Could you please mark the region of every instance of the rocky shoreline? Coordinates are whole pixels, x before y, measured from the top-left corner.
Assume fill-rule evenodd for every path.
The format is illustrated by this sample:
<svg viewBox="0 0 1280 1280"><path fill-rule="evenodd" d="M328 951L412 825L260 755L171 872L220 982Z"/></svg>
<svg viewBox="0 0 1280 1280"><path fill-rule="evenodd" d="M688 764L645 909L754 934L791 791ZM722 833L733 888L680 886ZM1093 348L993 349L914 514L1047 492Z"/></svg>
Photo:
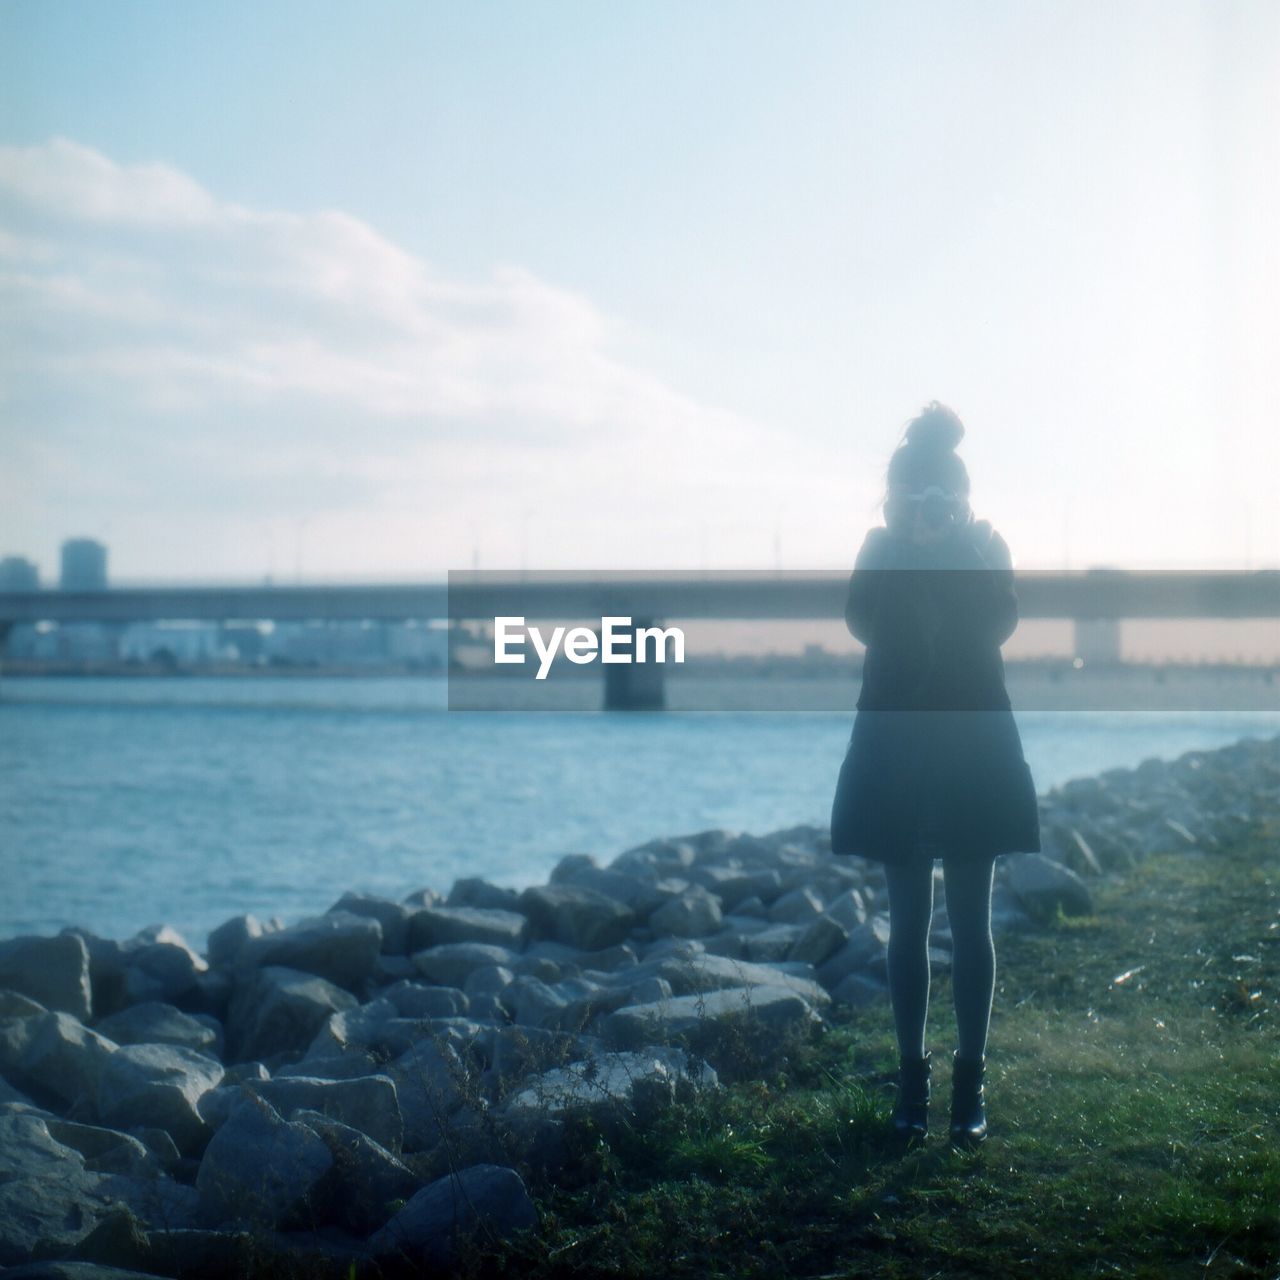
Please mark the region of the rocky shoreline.
<svg viewBox="0 0 1280 1280"><path fill-rule="evenodd" d="M81 928L0 942L0 1266L38 1275L67 1274L232 1275L269 1256L320 1273L394 1274L399 1268L455 1264L477 1232L507 1236L539 1221L529 1186L561 1174L570 1155L565 1133L584 1115L598 1125L628 1122L756 1067L788 1042L886 997L887 892L877 864L832 856L826 830L806 825L759 836L722 831L651 841L602 864L585 853L562 858L547 884L519 892L472 877L394 901L347 893L325 914L291 925L239 915L212 931L202 952L164 925L119 942ZM1055 789L1040 799L1044 852L999 858L992 919L996 933L1040 928L1057 913L1088 914L1091 879L1120 873L1151 852L1219 849L1250 830L1259 816L1280 814L1280 736L1111 771ZM930 953L936 970L951 959L941 868Z"/></svg>

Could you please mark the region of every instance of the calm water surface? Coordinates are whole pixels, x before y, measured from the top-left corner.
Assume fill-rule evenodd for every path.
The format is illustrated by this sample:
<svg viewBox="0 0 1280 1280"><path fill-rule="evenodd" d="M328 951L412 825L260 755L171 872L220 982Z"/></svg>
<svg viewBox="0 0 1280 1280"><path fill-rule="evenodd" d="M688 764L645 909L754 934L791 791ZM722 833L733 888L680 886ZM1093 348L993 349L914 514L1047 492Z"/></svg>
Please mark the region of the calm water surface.
<svg viewBox="0 0 1280 1280"><path fill-rule="evenodd" d="M543 882L565 852L592 852L603 862L648 838L720 827L762 833L799 823L826 823L852 713L607 715L446 712L443 682L425 679L253 679L9 679L0 686L0 937L83 924L104 935L126 937L150 923L169 922L202 948L208 930L238 911L293 920L327 909L347 888L399 897L425 886L446 891L459 876L478 875L516 887ZM1028 712L1017 717L1038 790L1110 767L1280 732L1280 713ZM832 703L853 704L847 688Z"/></svg>

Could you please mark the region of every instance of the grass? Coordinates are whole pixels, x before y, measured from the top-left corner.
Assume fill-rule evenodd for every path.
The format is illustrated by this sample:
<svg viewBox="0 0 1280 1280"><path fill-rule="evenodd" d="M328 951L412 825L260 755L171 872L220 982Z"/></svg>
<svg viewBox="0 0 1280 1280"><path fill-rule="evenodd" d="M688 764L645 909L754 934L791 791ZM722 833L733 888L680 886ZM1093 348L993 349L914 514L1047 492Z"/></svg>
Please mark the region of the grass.
<svg viewBox="0 0 1280 1280"><path fill-rule="evenodd" d="M1153 855L1124 876L1095 885L1095 915L1056 921L1039 933L1001 937L986 1078L991 1139L976 1152L952 1152L945 1139L954 1028L949 977L934 974L928 1041L935 1057L932 1133L926 1145L902 1156L887 1139L897 1054L888 1005L851 1014L811 1039L784 1047L768 1072L731 1082L635 1126L603 1132L584 1122L575 1132L576 1174L533 1188L543 1225L522 1239L473 1254L476 1272L534 1277L974 1276L1277 1277L1280 1263L1280 825L1260 823L1236 845L1212 853Z"/></svg>

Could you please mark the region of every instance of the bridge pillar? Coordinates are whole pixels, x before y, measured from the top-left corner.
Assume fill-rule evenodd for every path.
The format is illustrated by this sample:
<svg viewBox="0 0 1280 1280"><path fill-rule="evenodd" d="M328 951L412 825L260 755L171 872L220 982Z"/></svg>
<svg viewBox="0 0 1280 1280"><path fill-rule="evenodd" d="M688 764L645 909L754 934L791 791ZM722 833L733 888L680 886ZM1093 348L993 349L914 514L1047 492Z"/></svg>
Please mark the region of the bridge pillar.
<svg viewBox="0 0 1280 1280"><path fill-rule="evenodd" d="M636 652L635 633L639 628L654 626L653 620L636 618L628 630L615 627L613 633L615 637L614 650L620 652L630 652L633 660L629 663L601 663L604 674L604 710L665 710L664 663L657 661L657 644L651 639L642 654ZM629 631L628 639L618 640L618 636L627 636Z"/></svg>
<svg viewBox="0 0 1280 1280"><path fill-rule="evenodd" d="M1074 655L1086 665L1113 665L1121 662L1120 620L1116 618L1076 618L1074 625Z"/></svg>

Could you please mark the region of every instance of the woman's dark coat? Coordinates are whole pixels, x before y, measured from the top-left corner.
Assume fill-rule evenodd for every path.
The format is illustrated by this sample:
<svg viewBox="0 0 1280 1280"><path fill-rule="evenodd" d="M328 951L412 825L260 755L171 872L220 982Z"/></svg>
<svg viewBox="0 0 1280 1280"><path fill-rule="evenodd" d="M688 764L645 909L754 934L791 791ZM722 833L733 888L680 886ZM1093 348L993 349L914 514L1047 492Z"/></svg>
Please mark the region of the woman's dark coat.
<svg viewBox="0 0 1280 1280"><path fill-rule="evenodd" d="M850 744L838 780L831 821L833 852L890 862L914 856L922 802L927 800L937 820L939 853L966 856L1041 849L1035 790L1005 686L1000 646L1016 629L1018 614L1011 557L1004 539L985 521L967 523L933 546L919 546L881 526L869 531L852 573L846 610L847 627L866 647L861 688Z"/></svg>

